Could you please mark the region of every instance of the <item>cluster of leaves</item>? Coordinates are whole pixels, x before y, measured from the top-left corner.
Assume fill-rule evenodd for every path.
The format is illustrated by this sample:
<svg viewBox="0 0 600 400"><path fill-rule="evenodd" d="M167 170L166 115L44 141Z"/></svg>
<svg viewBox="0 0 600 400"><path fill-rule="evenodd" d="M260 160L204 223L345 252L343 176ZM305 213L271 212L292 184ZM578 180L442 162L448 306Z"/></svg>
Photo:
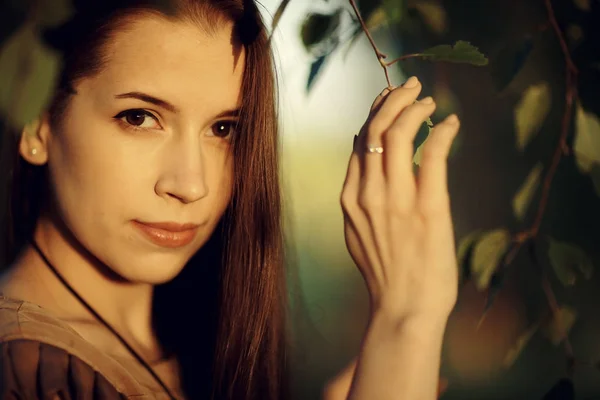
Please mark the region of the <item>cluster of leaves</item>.
<svg viewBox="0 0 600 400"><path fill-rule="evenodd" d="M43 1L27 0L29 1L10 1L0 3L0 73L0 115L12 126L16 128L22 127L34 120L46 106L52 94L61 63L61 55L46 45L43 39L44 31L60 25L69 18L73 11L69 0Z"/></svg>
<svg viewBox="0 0 600 400"><path fill-rule="evenodd" d="M567 289L573 289L581 280L590 280L595 272L592 258L575 242L562 241L548 234L542 234L540 227L555 172L562 157L572 155L580 173L588 176L596 195L600 198L600 120L597 114L585 108L577 93L587 82L577 81L578 67L573 63L566 37L576 32L579 40L583 34L583 29L575 24L569 26L570 32L563 33L555 19L550 1L545 1L550 17L547 27L554 28L558 43L563 45L566 80L565 99L553 99L549 81L537 81L527 86L514 110L515 147L523 153L540 132L549 115L553 101L565 104L561 136L552 160L540 160L532 167L512 200L512 208L515 219L524 223L528 216L535 215L533 226L517 233L511 233L507 227L501 227L484 232L474 232L461 239L458 251L459 262L480 291L488 291L487 311L493 304L494 297L503 285L506 272L521 247L528 247L532 266L542 273L542 285L547 296L550 313L543 314L521 335L505 359L505 366L511 366L533 336L539 331L556 346L563 344L567 354L567 373L572 375L574 364L589 365L600 369L600 362L581 362L575 358L567 336L578 316L576 310L568 305L558 303L540 262L539 251L545 252L544 256L558 281ZM500 61L492 70L498 91L504 89L527 64L529 56L535 49L533 37L527 35L507 44L500 54ZM574 398L573 383L568 377L558 382L545 398ZM591 12L592 5L590 1L575 0L574 4L582 13ZM536 197L540 200L537 210L530 207ZM572 147L567 147L567 139L572 137ZM598 60L586 60L597 65Z"/></svg>
<svg viewBox="0 0 600 400"><path fill-rule="evenodd" d="M537 254L542 248L557 279L567 288L571 288L580 281L591 279L594 271L592 260L578 244L560 240L548 235L541 235L539 231L554 174L562 157L572 155L580 172L590 177L596 195L600 196L600 121L597 114L584 107L578 95L578 88L586 83L577 82L577 66L573 63L564 33L556 21L551 1L539 0L547 8L548 20L543 29L553 31L556 36L556 47L561 46L567 71L565 99L553 99L549 82L535 81L527 86L514 110L515 148L523 153L540 132L549 115L553 101L565 103L565 115L563 119L563 131L554 156L551 160L539 160L528 173L512 201L512 207L515 219L523 225L531 215L536 217L533 226L514 233L507 226L485 231L475 231L461 239L458 248L458 257L465 280L473 281L478 290L488 292L488 300L483 318L504 283L506 271L522 247L528 248L532 266L542 270ZM410 35L417 19L435 35L446 31L449 19L440 0L362 0L357 4L351 0L346 4L332 5L329 12L317 11L307 13L300 34L305 49L314 56L305 88L310 91L330 56L345 44L347 52L361 35L367 34L378 58L384 69L399 61L411 58L433 61L457 62L480 66L488 65L487 58L468 42L459 41L453 45L443 44L402 56L391 62L379 51L370 34L382 27ZM510 367L534 335L539 331L554 345L565 344L569 366L573 365L573 356L567 335L577 318L577 313L573 307L563 304L558 304L546 277L543 277L550 312L545 313L521 335L505 359L505 366ZM491 72L498 92L504 90L527 64L531 54L535 49L535 39L531 34L509 39L491 67ZM557 383L545 398L574 398L574 389L569 377ZM573 23L568 26L569 44L580 41L585 34L585 29ZM593 5L591 0L572 0L581 13L591 12ZM273 29L275 28L290 0L282 0L275 16ZM420 146L415 151L414 163L418 166L420 159ZM530 205L536 198L540 198L537 210ZM571 149L567 147L567 137L573 137ZM600 69L600 60L593 61L595 68Z"/></svg>

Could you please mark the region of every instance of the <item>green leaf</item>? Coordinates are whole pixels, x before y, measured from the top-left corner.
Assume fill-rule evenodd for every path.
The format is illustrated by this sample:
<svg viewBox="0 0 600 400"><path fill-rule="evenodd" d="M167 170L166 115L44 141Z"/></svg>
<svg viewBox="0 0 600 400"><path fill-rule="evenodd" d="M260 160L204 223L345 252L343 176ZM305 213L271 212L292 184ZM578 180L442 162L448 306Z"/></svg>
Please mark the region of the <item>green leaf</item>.
<svg viewBox="0 0 600 400"><path fill-rule="evenodd" d="M513 365L516 360L522 352L533 336L539 329L539 323L533 325L530 327L518 337L514 345L510 348L503 361L504 368L508 368Z"/></svg>
<svg viewBox="0 0 600 400"><path fill-rule="evenodd" d="M457 247L457 263L459 267L459 271L461 278L468 279L470 274L470 262L474 248L474 245L481 235L481 231L479 229L468 234L461 239Z"/></svg>
<svg viewBox="0 0 600 400"><path fill-rule="evenodd" d="M514 115L516 131L516 146L521 152L533 138L538 133L550 110L551 104L551 93L550 88L547 82L542 82L535 85L529 86L524 92L514 111Z"/></svg>
<svg viewBox="0 0 600 400"><path fill-rule="evenodd" d="M429 137L434 125L431 119L429 116L421 126L413 142L414 146L413 163L413 167L420 166L424 146ZM414 100L416 104L419 100Z"/></svg>
<svg viewBox="0 0 600 400"><path fill-rule="evenodd" d="M426 137L417 148L414 153L413 158L413 164L417 166L421 166L420 165L422 158L423 149L425 144L429 138L430 133L433 128L433 124L429 118L425 123L427 127L428 131Z"/></svg>
<svg viewBox="0 0 600 400"><path fill-rule="evenodd" d="M385 26L389 24L388 16L383 6L382 6L375 9L369 16L365 21L367 28L371 31L376 29L382 26ZM362 26L361 29L362 31Z"/></svg>
<svg viewBox="0 0 600 400"><path fill-rule="evenodd" d="M383 4L381 0L363 0L356 2L360 13L364 20L366 21L370 18L371 14L375 13ZM397 1L403 1L399 0Z"/></svg>
<svg viewBox="0 0 600 400"><path fill-rule="evenodd" d="M382 4L385 11L386 11L388 23L392 25L400 23L406 14L407 12L407 6L405 0L383 0Z"/></svg>
<svg viewBox="0 0 600 400"><path fill-rule="evenodd" d="M430 118L427 118L415 140L415 143L417 146L414 152L413 159L413 166L420 166L421 163L424 146L429 137L429 135L434 127L434 125ZM450 159L455 153L459 145L460 137L456 137L453 142L448 156ZM423 127L427 127L426 133L422 134L421 132L425 132ZM420 137L425 137L422 141L419 142Z"/></svg>
<svg viewBox="0 0 600 400"><path fill-rule="evenodd" d="M562 306L557 313L552 315L551 318L542 325L541 331L548 339L555 346L560 344L564 339L564 335L567 335L573 326L577 318L577 313L573 308L566 306Z"/></svg>
<svg viewBox="0 0 600 400"><path fill-rule="evenodd" d="M475 280L475 284L478 290L484 290L489 286L490 280L494 272L498 268L499 264L510 245L511 241L511 235L507 229L502 228L490 231L482 235L480 239L475 246L471 266L472 275Z"/></svg>
<svg viewBox="0 0 600 400"><path fill-rule="evenodd" d="M289 4L290 0L282 0L277 9L274 15L273 21L272 24L272 31L274 32L277 27L282 16L286 8Z"/></svg>
<svg viewBox="0 0 600 400"><path fill-rule="evenodd" d="M570 47L574 47L579 45L583 41L585 36L583 28L579 25L575 24L570 24L566 29L566 34Z"/></svg>
<svg viewBox="0 0 600 400"><path fill-rule="evenodd" d="M23 128L28 123L37 118L47 105L53 92L60 64L60 58L58 54L44 46L36 35L36 31L33 25L29 24L24 26L11 37L0 51L0 113L6 116L10 123L18 129Z"/></svg>
<svg viewBox="0 0 600 400"><path fill-rule="evenodd" d="M306 91L309 92L312 88L319 73L324 64L327 57L327 55L322 55L324 56L319 57L312 63L307 82Z"/></svg>
<svg viewBox="0 0 600 400"><path fill-rule="evenodd" d="M310 50L314 46L322 42L337 32L340 22L340 18L342 9L338 9L333 14L309 13L302 24L301 33L302 41L306 49Z"/></svg>
<svg viewBox="0 0 600 400"><path fill-rule="evenodd" d="M484 316L491 309L496 298L503 286L506 280L505 279L506 275L505 266L498 265L497 269L493 272L489 283L488 288L486 302L484 309Z"/></svg>
<svg viewBox="0 0 600 400"><path fill-rule="evenodd" d="M441 45L435 46L419 53L419 56L427 60L434 61L442 61L458 63L466 63L478 66L488 65L488 59L475 47L468 42L464 41L457 41L454 46L448 45Z"/></svg>
<svg viewBox="0 0 600 400"><path fill-rule="evenodd" d="M438 0L421 0L413 5L414 9L416 10L423 21L428 28L435 33L440 34L446 31L447 27L447 13Z"/></svg>
<svg viewBox="0 0 600 400"><path fill-rule="evenodd" d="M548 257L558 279L566 286L573 286L576 282L578 273L582 274L584 278L588 280L592 277L594 268L591 260L582 249L574 245L549 238L549 244Z"/></svg>
<svg viewBox="0 0 600 400"><path fill-rule="evenodd" d="M533 39L530 35L524 37L520 37L516 40L511 40L505 44L491 61L491 74L497 91L502 91L514 78L519 72L525 64L533 48Z"/></svg>
<svg viewBox="0 0 600 400"><path fill-rule="evenodd" d="M543 169L541 162L538 162L529 173L523 184L512 200L512 205L515 215L519 220L523 220L529 205L539 186L541 174Z"/></svg>
<svg viewBox="0 0 600 400"><path fill-rule="evenodd" d="M582 172L589 173L594 163L600 163L600 121L597 116L590 112L586 112L578 102L576 114L576 131L573 146L577 165Z"/></svg>

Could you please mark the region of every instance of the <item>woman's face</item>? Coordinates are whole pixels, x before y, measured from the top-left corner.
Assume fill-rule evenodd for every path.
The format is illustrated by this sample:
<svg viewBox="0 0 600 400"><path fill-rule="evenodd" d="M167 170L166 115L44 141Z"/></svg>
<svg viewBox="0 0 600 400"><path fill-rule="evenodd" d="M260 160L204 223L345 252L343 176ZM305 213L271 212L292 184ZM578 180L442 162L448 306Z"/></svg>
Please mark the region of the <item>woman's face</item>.
<svg viewBox="0 0 600 400"><path fill-rule="evenodd" d="M79 83L60 128L49 132L47 144L49 173L60 218L83 246L121 277L136 282L161 283L173 278L210 236L227 206L231 196L233 164L229 135L233 134L240 97L245 58L243 48L233 43L232 24L223 24L213 36L191 24L148 16L139 18L118 33L108 46L108 64L100 73ZM187 229L181 224L192 224L196 229L177 233L172 231ZM148 225L166 223L152 227Z"/></svg>

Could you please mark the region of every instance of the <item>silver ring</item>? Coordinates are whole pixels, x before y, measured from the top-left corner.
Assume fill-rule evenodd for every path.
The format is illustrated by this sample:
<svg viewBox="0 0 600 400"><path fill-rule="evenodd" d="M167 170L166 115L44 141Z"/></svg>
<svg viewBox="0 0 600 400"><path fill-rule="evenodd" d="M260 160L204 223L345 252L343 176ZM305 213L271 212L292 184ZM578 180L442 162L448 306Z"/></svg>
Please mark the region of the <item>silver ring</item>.
<svg viewBox="0 0 600 400"><path fill-rule="evenodd" d="M379 146L367 146L367 152L370 153L382 154L384 150L383 147Z"/></svg>

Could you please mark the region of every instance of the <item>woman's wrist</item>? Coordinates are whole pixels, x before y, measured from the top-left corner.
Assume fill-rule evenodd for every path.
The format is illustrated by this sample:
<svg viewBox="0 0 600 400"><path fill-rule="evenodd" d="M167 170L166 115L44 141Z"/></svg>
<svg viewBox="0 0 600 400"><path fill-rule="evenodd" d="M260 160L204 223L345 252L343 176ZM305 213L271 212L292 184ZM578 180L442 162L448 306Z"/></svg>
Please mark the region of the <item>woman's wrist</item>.
<svg viewBox="0 0 600 400"><path fill-rule="evenodd" d="M436 337L445 335L444 334L448 318L445 314L424 314L404 316L399 316L382 310L378 310L372 313L369 324L369 331L375 330L388 333L392 335L405 334L414 334L432 336Z"/></svg>
<svg viewBox="0 0 600 400"><path fill-rule="evenodd" d="M438 386L441 353L447 318L439 314L422 315L406 317L399 317L397 313L385 312L381 309L372 314L363 341L349 398L353 400L373 399L401 399L428 400L435 398Z"/></svg>

